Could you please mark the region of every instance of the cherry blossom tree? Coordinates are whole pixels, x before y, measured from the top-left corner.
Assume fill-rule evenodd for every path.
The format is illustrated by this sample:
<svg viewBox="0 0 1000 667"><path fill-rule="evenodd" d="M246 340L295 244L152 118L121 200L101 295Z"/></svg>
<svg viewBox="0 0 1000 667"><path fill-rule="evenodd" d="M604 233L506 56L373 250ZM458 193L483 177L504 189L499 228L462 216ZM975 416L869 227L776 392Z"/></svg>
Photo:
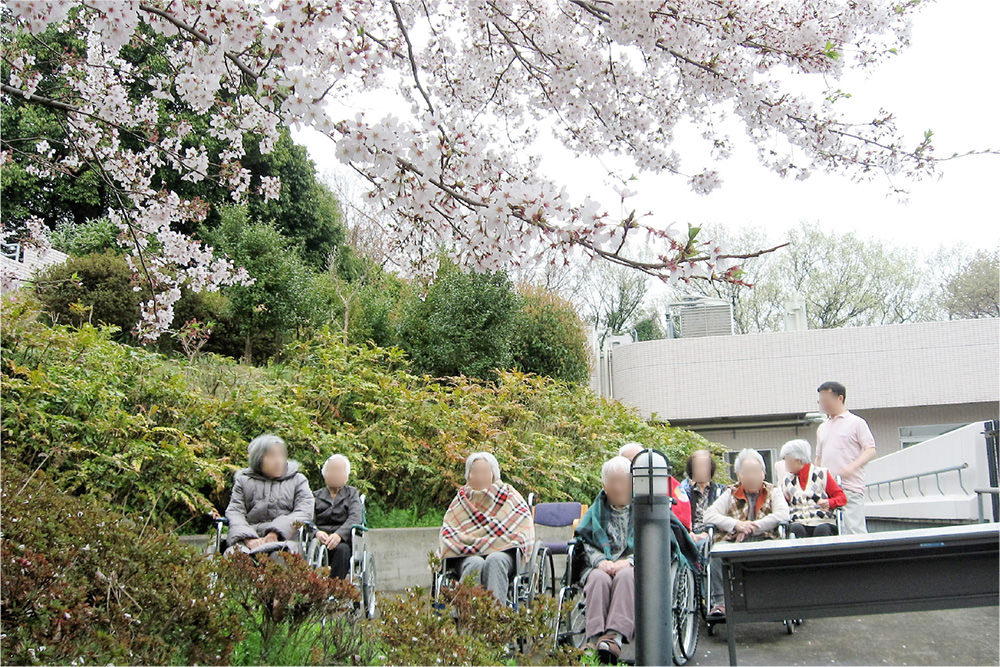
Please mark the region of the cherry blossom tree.
<svg viewBox="0 0 1000 667"><path fill-rule="evenodd" d="M280 125L311 128L329 137L338 157L371 184L370 195L386 213L393 250L403 257L423 255L427 243L446 244L464 266L483 272L530 262L542 255L602 259L667 281L701 279L741 282L740 260L772 249L733 255L709 240L652 221L652 212L617 215L595 198L572 199L560 183L539 175L538 133L551 132L570 150L581 156L620 155L642 171L671 173L706 195L721 184L711 161L728 155L732 143L722 126L723 118L736 118L759 149L759 160L781 175L804 179L817 170L841 172L862 180L880 174L909 179L933 172L936 162L929 134L909 143L900 136L890 112L858 122L840 116L835 92L814 100L787 84L793 76L812 75L834 84L848 68L871 68L907 45L910 16L919 0L411 0L88 0L7 0L3 15L3 102L43 105L62 113L68 145L3 146L3 160L26 160L53 178L69 178L83 164L97 171L116 197L113 216L136 272L149 283L154 297L145 305L139 333L151 339L168 330L182 285L198 291L248 281L246 274L197 240L174 229L206 215L205 202L184 199L156 180L156 169L173 168L186 180L218 179L239 203L251 188L267 197L281 197L281 183L269 177L255 184L240 163L246 142L258 142L262 154L273 148ZM690 164L674 150L674 137L684 122L697 126L713 154L705 164ZM215 155L194 141L179 108L209 117L211 135L229 146ZM378 113L347 114L333 102L386 91L399 101ZM50 47L44 60L31 55L64 30L86 37L85 52ZM160 49L163 66L153 69L129 56L136 47Z"/></svg>

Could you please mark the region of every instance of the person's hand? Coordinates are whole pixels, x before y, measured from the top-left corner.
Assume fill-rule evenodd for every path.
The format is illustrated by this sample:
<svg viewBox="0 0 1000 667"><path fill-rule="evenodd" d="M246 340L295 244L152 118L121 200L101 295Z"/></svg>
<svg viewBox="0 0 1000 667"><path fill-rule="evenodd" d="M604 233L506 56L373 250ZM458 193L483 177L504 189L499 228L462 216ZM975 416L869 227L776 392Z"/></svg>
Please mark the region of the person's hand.
<svg viewBox="0 0 1000 667"><path fill-rule="evenodd" d="M340 544L342 540L341 536L337 533L331 533L328 537L326 544L327 548L331 550L335 548Z"/></svg>
<svg viewBox="0 0 1000 667"><path fill-rule="evenodd" d="M329 538L329 534L325 531L321 530L317 530L316 535L317 540L322 544L326 545Z"/></svg>
<svg viewBox="0 0 1000 667"><path fill-rule="evenodd" d="M606 559L607 560L600 561L597 566L600 570L613 577L616 570L615 563L611 561Z"/></svg>
<svg viewBox="0 0 1000 667"><path fill-rule="evenodd" d="M244 541L244 544L247 548L252 550L263 544L263 538L251 538Z"/></svg>
<svg viewBox="0 0 1000 667"><path fill-rule="evenodd" d="M279 534L275 532L270 532L262 539L262 543L274 543L280 541L281 538Z"/></svg>
<svg viewBox="0 0 1000 667"><path fill-rule="evenodd" d="M747 535L752 534L756 526L754 522L746 521L737 521L736 525L733 530L737 533Z"/></svg>
<svg viewBox="0 0 1000 667"><path fill-rule="evenodd" d="M704 532L701 532L697 533L692 533L691 536L694 541L699 541L705 539L707 539L708 535L708 534Z"/></svg>
<svg viewBox="0 0 1000 667"><path fill-rule="evenodd" d="M632 566L628 559L620 559L614 563L614 570L615 574Z"/></svg>
<svg viewBox="0 0 1000 667"><path fill-rule="evenodd" d="M829 500L824 498L820 500L818 504L824 510L828 510L830 509L830 505Z"/></svg>

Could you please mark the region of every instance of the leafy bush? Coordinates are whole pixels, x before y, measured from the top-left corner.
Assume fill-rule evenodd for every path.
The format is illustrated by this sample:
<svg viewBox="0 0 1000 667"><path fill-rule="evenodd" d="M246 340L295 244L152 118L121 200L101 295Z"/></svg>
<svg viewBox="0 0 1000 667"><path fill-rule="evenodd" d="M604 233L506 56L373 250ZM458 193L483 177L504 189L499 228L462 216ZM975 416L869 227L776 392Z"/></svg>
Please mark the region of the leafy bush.
<svg viewBox="0 0 1000 667"><path fill-rule="evenodd" d="M505 273L467 274L454 264L443 263L423 299L414 299L408 303L399 330L400 343L410 356L417 371L441 377L462 375L484 379L494 377L495 369L505 369L511 366L511 338L514 316L518 307L518 299Z"/></svg>
<svg viewBox="0 0 1000 667"><path fill-rule="evenodd" d="M514 371L501 372L493 383L458 377L445 382L412 374L401 350L343 345L338 334L320 331L314 338L289 345L281 362L261 369L210 355L191 361L171 358L113 342L108 329L51 327L39 322L37 305L23 295L6 302L2 324L3 458L47 470L60 485L74 493L88 492L159 525L183 524L186 530L205 529L199 517L211 508L224 509L233 472L244 464L248 440L266 431L282 435L314 487L322 483L318 467L334 451L352 458L352 480L382 511L418 507L442 511L464 478L464 460L471 451L490 450L498 457L506 479L524 493L535 491L543 501L591 500L600 487L600 464L628 439L662 449L677 466L693 448L712 447L704 438L683 430L642 420L632 408L597 397L589 388Z"/></svg>
<svg viewBox="0 0 1000 667"><path fill-rule="evenodd" d="M521 289L522 305L516 316L512 338L514 367L524 372L535 373L571 382L582 382L588 379L590 367L587 337L584 325L572 304L551 291L532 287L526 287Z"/></svg>
<svg viewBox="0 0 1000 667"><path fill-rule="evenodd" d="M0 614L3 622L2 649L5 664L85 664L99 663L156 664L229 663L233 646L240 636L240 627L232 622L225 598L212 584L214 573L212 564L179 543L175 537L146 525L141 516L130 520L90 498L78 498L61 493L40 470L29 476L24 468L5 463L2 482L3 515L0 554L4 576Z"/></svg>
<svg viewBox="0 0 1000 667"><path fill-rule="evenodd" d="M237 664L314 664L321 665L351 663L370 664L373 656L362 627L350 622L359 596L354 586L340 578L329 578L328 570L316 571L297 555L285 554L281 562L266 557L255 561L244 553L235 553L222 563L220 581L244 626L246 639L238 648L235 655Z"/></svg>
<svg viewBox="0 0 1000 667"><path fill-rule="evenodd" d="M68 221L58 225L52 233L50 238L52 246L56 249L73 256L82 256L90 254L109 252L115 254L122 254L124 250L116 241L119 231L107 216L76 224Z"/></svg>
<svg viewBox="0 0 1000 667"><path fill-rule="evenodd" d="M482 587L461 583L442 591L441 603L435 606L430 595L420 588L409 589L404 595L381 603L378 624L387 664L408 665L448 664L453 665L483 665L502 664L505 657L516 659L516 664L571 664L579 662L580 651L566 647L552 653L555 603L551 597L539 597L529 606L523 605L516 611L509 607L500 605L492 595ZM523 653L518 654L513 648L519 640L525 640Z"/></svg>
<svg viewBox="0 0 1000 667"><path fill-rule="evenodd" d="M35 290L53 321L78 326L84 322L115 325L127 336L138 321L139 313L140 293L134 290L133 273L123 257L109 252L68 258L64 263L51 266L38 273Z"/></svg>

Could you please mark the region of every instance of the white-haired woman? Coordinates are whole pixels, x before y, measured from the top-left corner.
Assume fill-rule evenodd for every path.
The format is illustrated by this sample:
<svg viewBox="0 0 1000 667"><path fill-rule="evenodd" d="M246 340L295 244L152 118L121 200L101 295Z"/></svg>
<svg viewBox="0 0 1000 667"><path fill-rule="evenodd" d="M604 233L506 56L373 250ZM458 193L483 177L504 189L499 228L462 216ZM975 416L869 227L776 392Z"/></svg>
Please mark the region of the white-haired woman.
<svg viewBox="0 0 1000 667"><path fill-rule="evenodd" d="M631 461L622 455L606 460L601 469L602 488L575 530L575 539L584 546L586 565L581 575L586 601L585 629L587 638L585 650L597 650L603 661L615 663L620 655L623 641L632 641L634 633L634 602L635 596Z"/></svg>
<svg viewBox="0 0 1000 667"><path fill-rule="evenodd" d="M321 469L325 484L323 488L316 490L313 494L315 501L315 511L313 520L317 528L317 539L329 549L330 577L346 578L349 574L351 550L352 526L362 521L362 509L359 492L356 488L347 484L351 470L351 464L347 457L341 454L334 454L327 459Z"/></svg>
<svg viewBox="0 0 1000 667"><path fill-rule="evenodd" d="M226 511L229 527L227 542L229 549L239 548L251 552L299 551L295 524L313 519L314 500L305 477L299 470L299 463L287 458L287 447L279 436L265 434L254 439L248 445L248 467L236 473L230 501Z"/></svg>
<svg viewBox="0 0 1000 667"><path fill-rule="evenodd" d="M787 473L782 483L782 491L790 509L790 520L789 531L798 537L829 536L836 533L835 508L846 505L847 499L845 494L829 470L811 463L811 447L808 441L801 439L787 441L780 450L780 457L785 463Z"/></svg>
<svg viewBox="0 0 1000 667"><path fill-rule="evenodd" d="M780 489L765 481L766 467L762 456L754 449L742 449L737 456L734 465L738 482L729 486L705 511L704 522L716 527L716 541L736 541L772 539L776 538L778 525L789 521L789 507ZM711 614L718 616L724 615L721 563L716 560L713 564Z"/></svg>
<svg viewBox="0 0 1000 667"><path fill-rule="evenodd" d="M465 466L466 484L459 488L445 515L440 535L439 555L443 558L463 556L460 579L472 578L492 593L501 604L506 604L509 580L515 566L514 560L508 552L513 549L525 560L535 540L533 519L526 501L512 486L502 481L498 461L491 453L477 451L467 458Z"/></svg>

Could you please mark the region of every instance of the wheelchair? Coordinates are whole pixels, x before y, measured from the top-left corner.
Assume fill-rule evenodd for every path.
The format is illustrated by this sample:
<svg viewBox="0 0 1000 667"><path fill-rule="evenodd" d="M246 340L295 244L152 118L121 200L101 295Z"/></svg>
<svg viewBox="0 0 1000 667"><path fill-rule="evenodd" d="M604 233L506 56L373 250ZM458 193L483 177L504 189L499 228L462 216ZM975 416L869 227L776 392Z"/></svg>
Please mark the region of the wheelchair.
<svg viewBox="0 0 1000 667"><path fill-rule="evenodd" d="M536 539L534 544L527 546L527 552L524 559L519 548L511 548L504 551L511 557L515 565L509 580L507 595L508 604L515 610L519 609L522 605L530 607L531 602L537 597L554 591L553 573L554 569L553 557L548 546L542 540ZM442 559L440 566L433 576L431 591L433 601L436 606L440 604L440 598L444 589L459 583L462 562L466 556L455 556ZM534 519L536 494L529 492L526 501Z"/></svg>
<svg viewBox="0 0 1000 667"><path fill-rule="evenodd" d="M369 530L366 524L366 495L360 494L360 500L362 511L361 523L352 525L351 530L351 555L349 561L349 581L359 590L361 597L360 609L367 619L373 619L376 613L376 567L374 554L369 547L366 535ZM316 538L317 527L315 523L307 520L300 530L301 539L303 546L303 554L310 566L314 568L329 567L329 549Z"/></svg>
<svg viewBox="0 0 1000 667"><path fill-rule="evenodd" d="M671 603L673 623L673 642L672 657L675 665L684 665L695 655L700 634L698 592L697 587L699 568L697 549L683 524L673 515L671 521ZM581 648L586 641L586 603L581 576L586 566L586 558L583 543L572 539L568 544L567 562L557 600L555 642ZM619 662L633 662L624 653Z"/></svg>

